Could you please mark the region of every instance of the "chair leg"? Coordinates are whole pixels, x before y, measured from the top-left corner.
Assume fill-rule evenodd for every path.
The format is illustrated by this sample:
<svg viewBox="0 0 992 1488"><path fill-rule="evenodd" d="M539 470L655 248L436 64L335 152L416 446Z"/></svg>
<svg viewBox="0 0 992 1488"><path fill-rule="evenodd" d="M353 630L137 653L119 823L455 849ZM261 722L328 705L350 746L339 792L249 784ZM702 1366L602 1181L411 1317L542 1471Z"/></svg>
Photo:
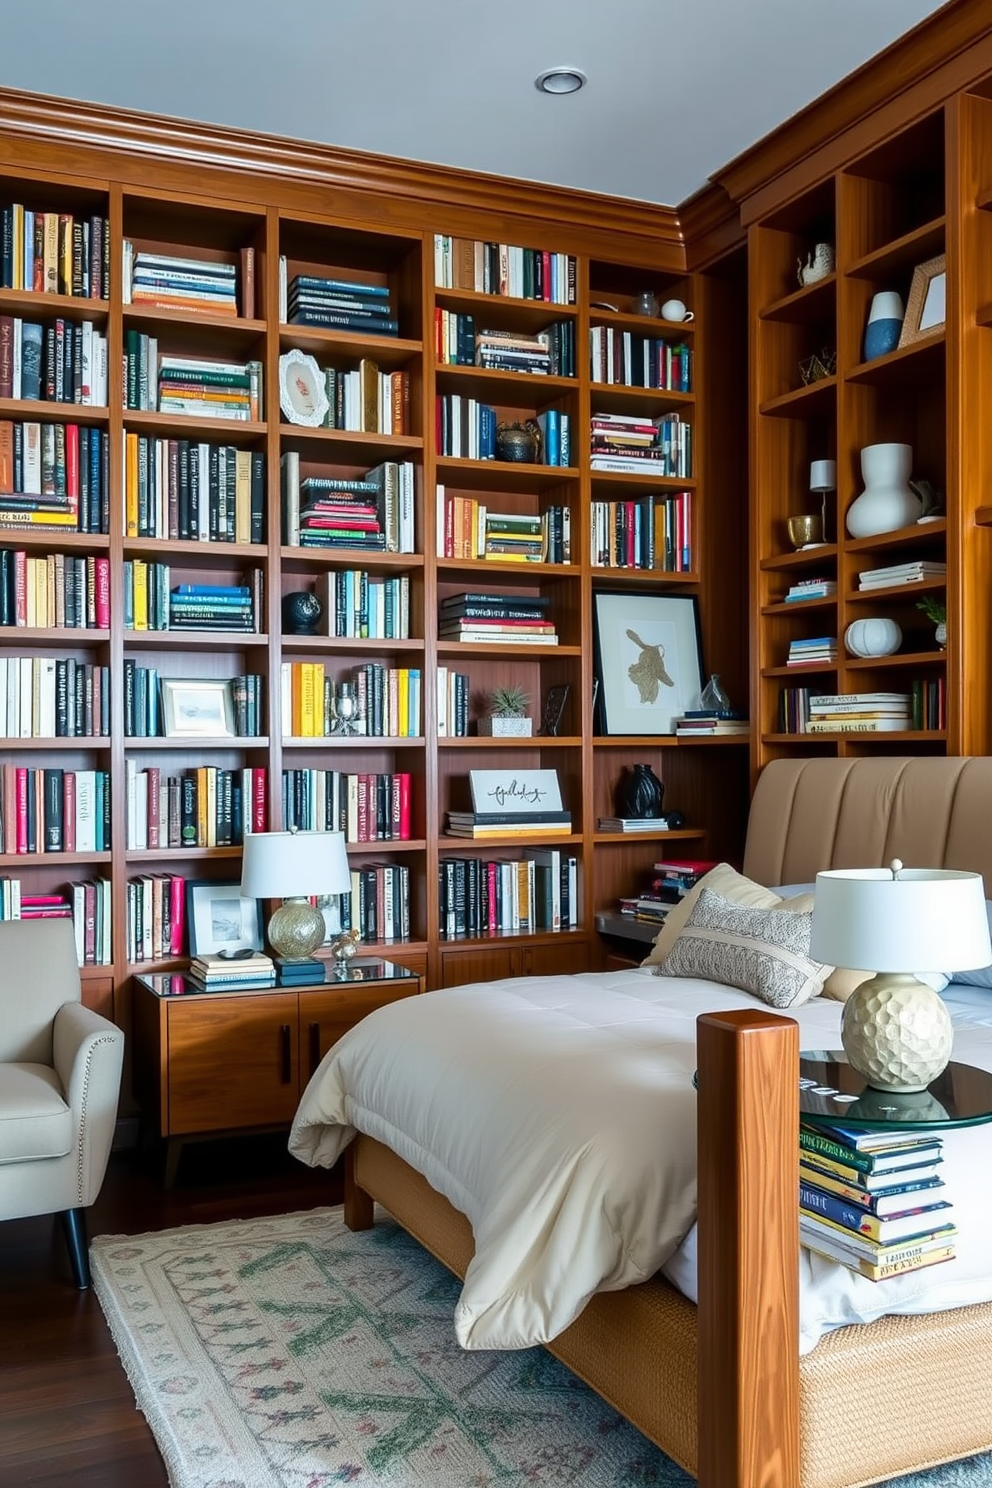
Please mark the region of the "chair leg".
<svg viewBox="0 0 992 1488"><path fill-rule="evenodd" d="M73 1208L60 1214L74 1279L78 1289L87 1289L91 1283L85 1215L85 1211L80 1208Z"/></svg>

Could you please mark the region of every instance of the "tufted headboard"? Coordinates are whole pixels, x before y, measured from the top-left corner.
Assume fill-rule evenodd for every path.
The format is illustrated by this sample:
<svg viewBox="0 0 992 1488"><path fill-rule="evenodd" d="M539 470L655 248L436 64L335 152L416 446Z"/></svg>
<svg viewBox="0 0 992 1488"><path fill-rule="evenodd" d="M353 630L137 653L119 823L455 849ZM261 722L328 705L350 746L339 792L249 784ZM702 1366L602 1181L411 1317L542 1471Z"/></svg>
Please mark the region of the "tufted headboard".
<svg viewBox="0 0 992 1488"><path fill-rule="evenodd" d="M818 869L883 866L896 856L908 867L946 867L982 873L987 897L992 898L992 757L974 757L882 757L786 759L769 762L759 778L751 806L743 867L745 875L766 886L812 882Z"/></svg>

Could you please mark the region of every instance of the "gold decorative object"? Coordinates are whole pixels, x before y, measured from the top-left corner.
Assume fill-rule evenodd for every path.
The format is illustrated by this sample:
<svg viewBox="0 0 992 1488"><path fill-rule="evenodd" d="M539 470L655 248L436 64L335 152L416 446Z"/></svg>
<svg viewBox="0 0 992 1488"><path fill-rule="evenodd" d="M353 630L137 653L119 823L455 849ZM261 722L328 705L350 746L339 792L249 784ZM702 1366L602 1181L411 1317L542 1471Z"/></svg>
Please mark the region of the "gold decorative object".
<svg viewBox="0 0 992 1488"><path fill-rule="evenodd" d="M823 523L821 514L803 514L791 516L787 519L787 529L790 542L798 550L810 545L817 545L823 542Z"/></svg>
<svg viewBox="0 0 992 1488"><path fill-rule="evenodd" d="M836 371L837 353L825 347L818 352L800 361L799 368L803 384L808 385L833 375Z"/></svg>

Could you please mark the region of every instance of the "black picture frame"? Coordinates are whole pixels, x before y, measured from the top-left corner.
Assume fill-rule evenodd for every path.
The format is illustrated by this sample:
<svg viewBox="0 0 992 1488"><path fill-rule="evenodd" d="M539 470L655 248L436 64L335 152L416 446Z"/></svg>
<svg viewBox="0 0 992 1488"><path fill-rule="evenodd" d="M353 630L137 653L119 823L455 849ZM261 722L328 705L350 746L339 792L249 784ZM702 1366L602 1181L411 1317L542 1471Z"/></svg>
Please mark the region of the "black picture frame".
<svg viewBox="0 0 992 1488"><path fill-rule="evenodd" d="M650 592L597 590L594 594L595 666L599 685L600 732L605 735L674 735L678 716L698 705L703 683L703 663L697 596Z"/></svg>

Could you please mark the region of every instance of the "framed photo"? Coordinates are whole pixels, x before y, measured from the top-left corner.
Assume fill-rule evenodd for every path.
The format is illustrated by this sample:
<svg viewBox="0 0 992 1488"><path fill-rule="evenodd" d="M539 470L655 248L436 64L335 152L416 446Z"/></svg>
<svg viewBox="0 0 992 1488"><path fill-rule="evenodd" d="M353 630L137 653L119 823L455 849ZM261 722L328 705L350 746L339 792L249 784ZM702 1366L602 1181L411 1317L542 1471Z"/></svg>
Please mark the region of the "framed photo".
<svg viewBox="0 0 992 1488"><path fill-rule="evenodd" d="M247 949L258 951L264 949L259 902L242 896L239 883L217 883L209 881L189 881L186 890L186 904L190 957Z"/></svg>
<svg viewBox="0 0 992 1488"><path fill-rule="evenodd" d="M223 679L173 679L161 678L160 682L164 733L166 737L181 737L196 738L236 736L234 705L230 680Z"/></svg>
<svg viewBox="0 0 992 1488"><path fill-rule="evenodd" d="M602 725L605 735L660 735L675 733L675 719L698 703L702 685L702 665L697 602L695 596L597 591L594 596L595 610L596 668L599 679Z"/></svg>
<svg viewBox="0 0 992 1488"><path fill-rule="evenodd" d="M329 406L323 375L314 357L299 350L293 349L281 355L279 360L280 406L287 421L293 424L314 428L321 426L328 412Z"/></svg>
<svg viewBox="0 0 992 1488"><path fill-rule="evenodd" d="M912 344L943 329L946 321L946 255L942 254L915 268L899 342L900 347Z"/></svg>

